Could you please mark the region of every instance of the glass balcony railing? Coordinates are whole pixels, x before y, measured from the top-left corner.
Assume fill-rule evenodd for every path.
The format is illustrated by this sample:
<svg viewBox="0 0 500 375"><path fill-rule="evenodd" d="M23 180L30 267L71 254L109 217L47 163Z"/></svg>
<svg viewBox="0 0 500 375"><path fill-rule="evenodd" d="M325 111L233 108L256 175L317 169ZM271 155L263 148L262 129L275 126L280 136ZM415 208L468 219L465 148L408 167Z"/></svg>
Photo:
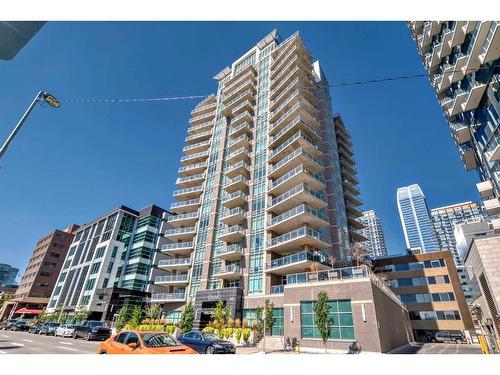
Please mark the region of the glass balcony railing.
<svg viewBox="0 0 500 375"><path fill-rule="evenodd" d="M222 249L218 254L218 255L222 255L230 253L243 253L243 248L241 244L232 244Z"/></svg>
<svg viewBox="0 0 500 375"><path fill-rule="evenodd" d="M202 123L195 126L192 126L188 128L188 132L190 133L195 132L198 130L214 125L214 121L208 121L203 123Z"/></svg>
<svg viewBox="0 0 500 375"><path fill-rule="evenodd" d="M190 151L188 150L196 149L202 147L208 146L210 145L210 141L204 141L195 144L186 146L183 148L183 152Z"/></svg>
<svg viewBox="0 0 500 375"><path fill-rule="evenodd" d="M171 208L183 207L184 206L196 205L200 204L200 199L193 199L189 200L176 202L171 204Z"/></svg>
<svg viewBox="0 0 500 375"><path fill-rule="evenodd" d="M222 218L225 218L230 217L236 215L241 215L245 216L246 215L246 211L243 209L239 207L237 207L230 210L225 211L222 216Z"/></svg>
<svg viewBox="0 0 500 375"><path fill-rule="evenodd" d="M275 198L271 200L271 206L274 206L278 204L292 196L301 192L306 192L315 197L326 202L326 198L323 192L321 191L315 191L311 190L308 186L303 183L302 183Z"/></svg>
<svg viewBox="0 0 500 375"><path fill-rule="evenodd" d="M317 262L323 265L332 267L331 263L328 259L324 254L318 252L316 253L309 251L302 251L300 252L283 257L273 260L269 263L268 263L266 268L269 269L276 268L305 261Z"/></svg>
<svg viewBox="0 0 500 375"><path fill-rule="evenodd" d="M246 130L251 131L251 129L248 123L244 123L242 124L241 124L236 127L230 129L229 134L230 135L231 135L243 129L248 129Z"/></svg>
<svg viewBox="0 0 500 375"><path fill-rule="evenodd" d="M245 162L243 161L239 161L239 162L232 164L226 169L226 173L232 171L241 167L243 167L248 170L250 169L249 165Z"/></svg>
<svg viewBox="0 0 500 375"><path fill-rule="evenodd" d="M215 101L214 103L202 105L198 107L194 107L196 108L192 110L191 113L192 114L205 110L211 109L215 109L217 104Z"/></svg>
<svg viewBox="0 0 500 375"><path fill-rule="evenodd" d="M177 178L176 183L177 184L184 183L205 178L205 175L203 174L198 174L194 175L185 177L181 177Z"/></svg>
<svg viewBox="0 0 500 375"><path fill-rule="evenodd" d="M160 276L155 277L155 283L159 283L178 282L187 282L188 280L188 274L180 274L176 275L172 275Z"/></svg>
<svg viewBox="0 0 500 375"><path fill-rule="evenodd" d="M310 112L304 105L299 102L295 104L283 115L274 122L272 124L270 130L271 132L282 124L290 115L292 113L300 108L304 110L304 112L308 113L313 119L316 116ZM301 119L298 115L293 121L294 121L293 125L301 121L315 134L316 134L320 137L319 133ZM290 129L289 124L283 129L275 135L271 137L273 141L278 138L278 136L286 129Z"/></svg>
<svg viewBox="0 0 500 375"><path fill-rule="evenodd" d="M307 236L321 241L326 242L326 239L323 234L306 226L305 226L293 231L274 238L268 241L268 247L271 247L303 236Z"/></svg>
<svg viewBox="0 0 500 375"><path fill-rule="evenodd" d="M172 223L170 222L174 222L198 218L198 212L192 212L194 213L190 213L178 215L169 216L167 222Z"/></svg>
<svg viewBox="0 0 500 375"><path fill-rule="evenodd" d="M166 266L183 265L187 265L191 264L191 259L189 258L174 258L170 259L164 259L159 261L158 266Z"/></svg>
<svg viewBox="0 0 500 375"><path fill-rule="evenodd" d="M302 165L299 165L287 173L276 180L270 183L270 189L272 189L276 187L287 180L303 172L304 172L315 179L319 182L324 183L324 179L322 175L309 170Z"/></svg>
<svg viewBox="0 0 500 375"><path fill-rule="evenodd" d="M250 142L250 138L245 134L243 134L237 137L238 138L230 139L228 142L228 147L232 146L232 145L244 140Z"/></svg>
<svg viewBox="0 0 500 375"><path fill-rule="evenodd" d="M208 165L207 164L206 162L201 162L203 163L198 163L182 167L179 168L178 173L183 172L195 169L204 168Z"/></svg>
<svg viewBox="0 0 500 375"><path fill-rule="evenodd" d="M303 138L319 151L321 152L321 150L310 137L303 132L302 131L298 131L278 147L270 152L269 154L269 158L271 158L279 154L287 147L291 144L298 139Z"/></svg>
<svg viewBox="0 0 500 375"><path fill-rule="evenodd" d="M209 118L213 118L215 115L215 113L207 113L209 114L204 114L199 116L193 117L189 120L189 123L192 123L198 121L202 119Z"/></svg>
<svg viewBox="0 0 500 375"><path fill-rule="evenodd" d="M295 284L315 282L322 281L327 281L348 280L358 278L365 278L369 277L370 272L366 266L362 266L360 267L352 267L336 269L321 271L292 274L286 276L286 284Z"/></svg>
<svg viewBox="0 0 500 375"><path fill-rule="evenodd" d="M220 267L215 273L216 274L237 273L241 272L241 266L239 265L232 264L224 267Z"/></svg>
<svg viewBox="0 0 500 375"><path fill-rule="evenodd" d="M227 179L223 186L226 186L231 185L236 183L241 182L247 183L248 181L249 180L245 177L241 175L238 175L238 176L232 179Z"/></svg>
<svg viewBox="0 0 500 375"><path fill-rule="evenodd" d="M235 199L240 198L247 199L248 194L241 192L243 191L238 191L232 194L229 194L224 197L222 201L225 202Z"/></svg>
<svg viewBox="0 0 500 375"><path fill-rule="evenodd" d="M208 136L211 136L212 132L211 130L208 130L210 131L202 132L188 136L185 139L186 142L191 140Z"/></svg>
<svg viewBox="0 0 500 375"><path fill-rule="evenodd" d="M309 215L325 221L328 221L322 211L316 210L311 208L305 204L302 204L282 214L275 217L270 220L269 225L272 226L278 224L291 218L292 217L305 213Z"/></svg>
<svg viewBox="0 0 500 375"><path fill-rule="evenodd" d="M172 243L162 245L161 250L171 250L182 249L193 248L194 244L190 241L191 242Z"/></svg>
<svg viewBox="0 0 500 375"><path fill-rule="evenodd" d="M482 48L480 54L485 54L487 51L490 45L494 35L497 27L500 23L499 21L494 21L492 22L491 23L490 28L487 35Z"/></svg>
<svg viewBox="0 0 500 375"><path fill-rule="evenodd" d="M174 229L170 229L165 231L165 236L177 235L179 234L190 233L195 232L195 228L194 226L192 227L178 228Z"/></svg>
<svg viewBox="0 0 500 375"><path fill-rule="evenodd" d="M181 157L181 161L188 161L188 160L197 158L202 157L207 157L209 156L209 152L207 151L202 151L204 152L194 153L196 154L191 154Z"/></svg>
<svg viewBox="0 0 500 375"><path fill-rule="evenodd" d="M182 301L186 299L186 295L185 292L179 292L177 293L158 293L152 294L151 299L153 301L171 301L175 300L175 301L179 300Z"/></svg>
<svg viewBox="0 0 500 375"><path fill-rule="evenodd" d="M243 232L243 227L240 225L232 225L234 226L226 227L226 228L222 234L223 235L227 235L232 233Z"/></svg>
<svg viewBox="0 0 500 375"><path fill-rule="evenodd" d="M203 186L197 186L189 188L176 190L173 193L174 198L176 196L187 194L189 193L202 192L203 188Z"/></svg>
<svg viewBox="0 0 500 375"><path fill-rule="evenodd" d="M271 286L271 294L283 294L284 292L284 285L275 285Z"/></svg>
<svg viewBox="0 0 500 375"><path fill-rule="evenodd" d="M273 172L277 170L299 155L303 155L320 166L322 167L323 166L323 162L319 159L305 151L302 147L299 147L289 154L288 155L270 168L270 172Z"/></svg>

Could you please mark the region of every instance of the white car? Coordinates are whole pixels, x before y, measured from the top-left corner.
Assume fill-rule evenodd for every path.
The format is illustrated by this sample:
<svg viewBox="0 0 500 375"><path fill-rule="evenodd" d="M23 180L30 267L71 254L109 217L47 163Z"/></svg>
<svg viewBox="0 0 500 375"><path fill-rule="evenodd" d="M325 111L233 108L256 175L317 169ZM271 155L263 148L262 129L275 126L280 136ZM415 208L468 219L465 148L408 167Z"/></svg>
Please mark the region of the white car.
<svg viewBox="0 0 500 375"><path fill-rule="evenodd" d="M57 328L54 334L54 336L68 337L72 337L74 330L75 326L72 324L63 324Z"/></svg>

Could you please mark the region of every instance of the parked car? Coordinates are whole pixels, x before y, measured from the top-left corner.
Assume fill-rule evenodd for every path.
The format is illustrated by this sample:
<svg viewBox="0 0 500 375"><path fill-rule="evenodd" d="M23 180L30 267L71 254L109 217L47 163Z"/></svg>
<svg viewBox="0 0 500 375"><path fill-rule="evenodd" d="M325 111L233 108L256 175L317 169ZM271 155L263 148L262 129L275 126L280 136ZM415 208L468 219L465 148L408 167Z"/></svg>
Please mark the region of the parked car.
<svg viewBox="0 0 500 375"><path fill-rule="evenodd" d="M55 336L68 337L72 337L75 327L73 324L64 324L56 328L54 335Z"/></svg>
<svg viewBox="0 0 500 375"><path fill-rule="evenodd" d="M11 330L12 326L17 322L17 319L8 319L3 322L2 321L1 329L4 330Z"/></svg>
<svg viewBox="0 0 500 375"><path fill-rule="evenodd" d="M36 323L30 326L28 331L29 333L38 334L43 323Z"/></svg>
<svg viewBox="0 0 500 375"><path fill-rule="evenodd" d="M27 322L23 320L17 320L11 327L11 331L27 331L29 330L29 326Z"/></svg>
<svg viewBox="0 0 500 375"><path fill-rule="evenodd" d="M40 328L39 332L37 333L40 335L44 334L48 336L49 335L54 335L55 331L60 325L60 323L56 322L47 322L49 323L44 323Z"/></svg>
<svg viewBox="0 0 500 375"><path fill-rule="evenodd" d="M72 337L75 339L82 337L86 339L87 341L92 340L105 340L111 337L111 329L106 326L105 322L92 320L87 320L89 321L85 321L80 325L76 325L73 332Z"/></svg>
<svg viewBox="0 0 500 375"><path fill-rule="evenodd" d="M99 354L196 354L198 353L189 347L182 344L171 335L165 332L155 331L125 331L109 338L99 345L97 352Z"/></svg>
<svg viewBox="0 0 500 375"><path fill-rule="evenodd" d="M441 332L438 332L433 336L431 341L434 342L454 342L458 344L463 343L467 343L467 341L463 334L459 333L452 333L445 331Z"/></svg>
<svg viewBox="0 0 500 375"><path fill-rule="evenodd" d="M195 331L191 331L179 337L179 341L184 344L190 347L199 353L214 354L235 354L236 350L234 344L229 341L222 340L216 335L212 333L207 333Z"/></svg>

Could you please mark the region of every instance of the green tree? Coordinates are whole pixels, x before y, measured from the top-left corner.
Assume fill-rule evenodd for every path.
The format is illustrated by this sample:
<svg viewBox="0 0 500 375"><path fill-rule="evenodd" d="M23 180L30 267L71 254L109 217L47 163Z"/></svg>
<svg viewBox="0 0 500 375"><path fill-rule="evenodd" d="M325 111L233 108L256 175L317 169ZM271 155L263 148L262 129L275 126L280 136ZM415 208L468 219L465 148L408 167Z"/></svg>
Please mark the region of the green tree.
<svg viewBox="0 0 500 375"><path fill-rule="evenodd" d="M152 319L157 320L155 319L160 319L161 314L162 310L161 305L157 304L149 304L144 310L144 314L147 319Z"/></svg>
<svg viewBox="0 0 500 375"><path fill-rule="evenodd" d="M4 303L8 301L13 298L13 297L11 293L3 293L0 297L0 310L3 307Z"/></svg>
<svg viewBox="0 0 500 375"><path fill-rule="evenodd" d="M219 335L222 333L222 329L226 326L228 317L227 309L226 308L223 301L219 300L216 305L216 306L212 315L212 318L210 324L215 330L217 335Z"/></svg>
<svg viewBox="0 0 500 375"><path fill-rule="evenodd" d="M321 291L318 295L318 300L314 304L313 309L315 317L315 324L318 330L322 340L326 353L327 347L327 342L330 332L331 323L329 315L330 307L328 303L328 296L325 291Z"/></svg>
<svg viewBox="0 0 500 375"><path fill-rule="evenodd" d="M263 333L264 325L264 321L263 314L264 310L260 305L256 310L256 319L255 328L259 333Z"/></svg>
<svg viewBox="0 0 500 375"><path fill-rule="evenodd" d="M144 312L142 307L140 306L135 306L132 311L131 315L130 320L128 323L131 327L133 329L137 329L137 328L141 323L144 317Z"/></svg>
<svg viewBox="0 0 500 375"><path fill-rule="evenodd" d="M191 300L190 300L183 311L181 317L179 324L179 328L185 333L191 331L193 327L193 322L195 318L195 314L194 307Z"/></svg>
<svg viewBox="0 0 500 375"><path fill-rule="evenodd" d="M54 310L50 315L49 321L54 322L59 322L60 316L62 315L63 311L63 306L64 305L60 304L56 306Z"/></svg>
<svg viewBox="0 0 500 375"><path fill-rule="evenodd" d="M121 331L129 321L131 318L132 312L132 308L129 306L123 306L119 311L117 318L115 323L117 331Z"/></svg>
<svg viewBox="0 0 500 375"><path fill-rule="evenodd" d="M274 304L268 299L266 299L265 302L265 321L266 331L268 335L272 333L272 329L275 323L275 319L273 315Z"/></svg>
<svg viewBox="0 0 500 375"><path fill-rule="evenodd" d="M83 305L81 305L77 307L74 312L73 317L74 322L80 322L80 323L87 319L90 314L90 311Z"/></svg>

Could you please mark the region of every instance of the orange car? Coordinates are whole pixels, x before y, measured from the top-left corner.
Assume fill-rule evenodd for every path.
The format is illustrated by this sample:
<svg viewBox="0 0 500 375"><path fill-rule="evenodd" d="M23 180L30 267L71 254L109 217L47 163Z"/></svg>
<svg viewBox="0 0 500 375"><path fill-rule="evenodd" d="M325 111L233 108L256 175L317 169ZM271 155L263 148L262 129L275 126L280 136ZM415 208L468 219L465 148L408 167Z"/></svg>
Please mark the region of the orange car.
<svg viewBox="0 0 500 375"><path fill-rule="evenodd" d="M111 337L100 344L97 353L100 354L197 354L194 350L182 344L171 335L165 332L153 331L135 331L124 331Z"/></svg>

